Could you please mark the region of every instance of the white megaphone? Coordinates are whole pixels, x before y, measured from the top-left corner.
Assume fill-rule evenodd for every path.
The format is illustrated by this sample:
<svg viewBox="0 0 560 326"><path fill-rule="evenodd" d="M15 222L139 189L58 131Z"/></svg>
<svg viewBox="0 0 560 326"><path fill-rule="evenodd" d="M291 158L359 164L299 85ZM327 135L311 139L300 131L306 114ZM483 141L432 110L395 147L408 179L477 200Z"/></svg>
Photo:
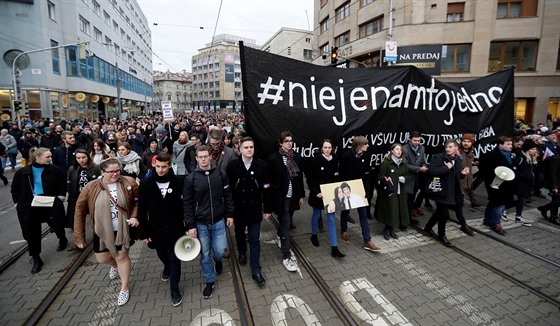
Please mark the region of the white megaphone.
<svg viewBox="0 0 560 326"><path fill-rule="evenodd" d="M510 181L514 179L515 175L513 171L507 167L503 166L497 166L494 171L496 176L491 184L491 188L498 189L502 182L506 181Z"/></svg>
<svg viewBox="0 0 560 326"><path fill-rule="evenodd" d="M193 238L187 235L185 235L180 238L177 241L174 248L174 251L178 259L182 261L190 261L196 258L200 252L201 248L200 242L197 238Z"/></svg>

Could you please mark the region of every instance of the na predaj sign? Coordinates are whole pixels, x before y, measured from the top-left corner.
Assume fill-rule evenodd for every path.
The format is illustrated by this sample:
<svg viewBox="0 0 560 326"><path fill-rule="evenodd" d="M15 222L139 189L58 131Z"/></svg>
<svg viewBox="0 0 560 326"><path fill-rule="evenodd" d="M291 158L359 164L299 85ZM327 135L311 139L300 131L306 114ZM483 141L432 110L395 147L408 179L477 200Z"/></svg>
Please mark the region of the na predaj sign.
<svg viewBox="0 0 560 326"><path fill-rule="evenodd" d="M397 59L395 65L411 65L421 69L425 73L429 75L440 75L441 69L442 45L421 45L417 46L399 46L397 52Z"/></svg>

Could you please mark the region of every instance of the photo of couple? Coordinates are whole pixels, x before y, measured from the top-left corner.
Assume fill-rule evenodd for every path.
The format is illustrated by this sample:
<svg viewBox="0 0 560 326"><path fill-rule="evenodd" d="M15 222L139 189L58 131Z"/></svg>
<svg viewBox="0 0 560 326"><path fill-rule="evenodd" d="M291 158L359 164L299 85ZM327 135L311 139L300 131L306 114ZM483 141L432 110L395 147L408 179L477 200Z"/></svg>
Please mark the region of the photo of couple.
<svg viewBox="0 0 560 326"><path fill-rule="evenodd" d="M361 179L347 181L325 184L320 185L322 195L323 193L324 202L329 204L324 205L327 213L338 212L357 208L367 206L368 204L365 198L365 189Z"/></svg>

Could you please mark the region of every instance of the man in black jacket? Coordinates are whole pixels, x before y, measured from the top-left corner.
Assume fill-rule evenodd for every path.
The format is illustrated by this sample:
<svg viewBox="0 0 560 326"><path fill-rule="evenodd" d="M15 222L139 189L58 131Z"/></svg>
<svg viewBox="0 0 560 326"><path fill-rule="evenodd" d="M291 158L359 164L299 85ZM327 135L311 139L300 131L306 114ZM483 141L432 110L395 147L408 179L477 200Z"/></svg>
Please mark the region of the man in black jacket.
<svg viewBox="0 0 560 326"><path fill-rule="evenodd" d="M240 265L244 266L247 262L246 252L247 250L247 243L245 237L245 229L248 228L248 233L250 248L250 265L253 278L260 287L264 287L266 282L261 272L260 259L260 227L263 218L268 219L272 211L269 176L268 168L266 162L254 157L254 142L252 138L245 137L240 140L240 148L241 156L236 160L230 161L227 167L227 173L232 190L235 210L234 218L235 226L235 233Z"/></svg>
<svg viewBox="0 0 560 326"><path fill-rule="evenodd" d="M156 157L156 161L149 177L141 181L138 202L138 219L140 223L140 237L150 248L155 249L164 266L161 278L164 282L170 280L171 299L173 307L182 304L182 297L179 290L179 283L181 275L181 263L175 254L174 249L176 241L185 233L186 229L184 225L182 216L183 206L182 191L184 179L174 174L171 165L171 155L167 153L159 153Z"/></svg>
<svg viewBox="0 0 560 326"><path fill-rule="evenodd" d="M211 165L210 147L201 145L196 151L196 159L199 165L185 180L183 192L184 204L184 217L189 236L200 239L201 247L201 265L206 285L202 296L207 299L212 296L216 278L223 270L222 258L227 245L225 225L232 226L234 209L231 191L226 173L216 168ZM209 255L213 250L213 258Z"/></svg>
<svg viewBox="0 0 560 326"><path fill-rule="evenodd" d="M286 269L291 272L297 271L298 267L296 261L292 258L290 250L290 240L289 229L296 227L293 223L293 215L295 211L301 208L305 194L303 179L303 164L301 156L297 153L293 151L293 140L291 132L287 131L281 133L278 139L279 151L270 155L268 160L271 184L274 191L274 209L278 216L280 226L278 232L277 236L283 256L283 264Z"/></svg>
<svg viewBox="0 0 560 326"><path fill-rule="evenodd" d="M65 176L69 168L74 164L75 160L75 151L78 147L76 144L76 140L74 134L69 131L65 131L61 133L62 140L62 144L54 149L53 154L53 164L59 167L63 171Z"/></svg>

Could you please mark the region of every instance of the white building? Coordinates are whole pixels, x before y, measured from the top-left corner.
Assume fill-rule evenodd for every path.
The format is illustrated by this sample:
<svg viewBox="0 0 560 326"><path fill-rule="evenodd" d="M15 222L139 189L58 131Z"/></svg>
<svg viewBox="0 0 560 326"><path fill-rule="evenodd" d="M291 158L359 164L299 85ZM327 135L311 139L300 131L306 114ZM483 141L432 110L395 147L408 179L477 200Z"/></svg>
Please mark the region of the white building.
<svg viewBox="0 0 560 326"><path fill-rule="evenodd" d="M193 108L192 96L193 90L192 74L185 72L173 73L168 70L167 72L154 71L153 76L153 83L154 95L151 107L153 111L161 111L161 101L171 101L173 110L182 113Z"/></svg>
<svg viewBox="0 0 560 326"><path fill-rule="evenodd" d="M48 0L30 1L0 1L0 19L2 26L0 48L5 63L0 65L0 103L3 113L13 114L10 109L12 82L12 72L11 61L18 53L75 43L82 41L89 42L86 58L80 58L78 47L74 45L29 54L17 63L29 62L21 67L20 87L23 100L30 106L26 113L32 119L47 118L61 119L94 118L104 115L117 116L117 99L119 95L123 104L123 110L132 114L139 113L144 104L152 101L152 66L151 35L146 18L135 0ZM120 94L117 91L117 77L121 81Z"/></svg>
<svg viewBox="0 0 560 326"><path fill-rule="evenodd" d="M312 31L282 27L279 31L274 34L269 40L262 45L261 50L301 61L312 62L315 56L313 52L313 33Z"/></svg>

